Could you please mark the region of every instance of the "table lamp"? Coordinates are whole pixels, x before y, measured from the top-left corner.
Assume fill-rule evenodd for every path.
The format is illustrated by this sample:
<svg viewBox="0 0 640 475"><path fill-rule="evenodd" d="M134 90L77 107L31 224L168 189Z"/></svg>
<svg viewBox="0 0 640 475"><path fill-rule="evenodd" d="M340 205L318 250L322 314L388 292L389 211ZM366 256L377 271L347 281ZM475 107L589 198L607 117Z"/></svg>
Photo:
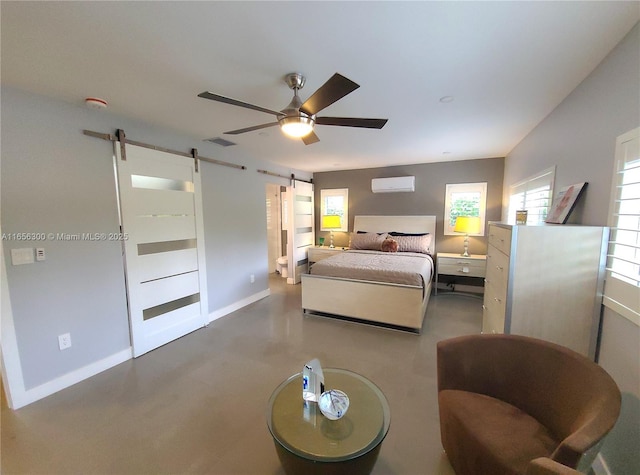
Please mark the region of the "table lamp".
<svg viewBox="0 0 640 475"><path fill-rule="evenodd" d="M333 235L333 229L342 229L341 221L341 217L338 215L324 215L322 218L322 229L330 229L330 248L334 248Z"/></svg>
<svg viewBox="0 0 640 475"><path fill-rule="evenodd" d="M464 246L464 251L461 255L464 257L469 257L468 248L468 240L469 234L476 234L480 233L480 217L464 216L457 216L455 223L454 232L465 233Z"/></svg>

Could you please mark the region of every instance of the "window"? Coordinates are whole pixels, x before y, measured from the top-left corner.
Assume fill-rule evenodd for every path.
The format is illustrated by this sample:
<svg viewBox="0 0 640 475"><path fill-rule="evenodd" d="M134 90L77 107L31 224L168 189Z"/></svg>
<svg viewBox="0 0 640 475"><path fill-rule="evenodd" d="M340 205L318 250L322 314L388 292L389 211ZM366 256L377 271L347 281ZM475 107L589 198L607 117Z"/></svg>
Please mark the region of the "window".
<svg viewBox="0 0 640 475"><path fill-rule="evenodd" d="M522 181L510 186L510 191L509 206L507 220L508 223L515 224L516 220L516 211L521 210L527 210L527 224L533 224L544 223L548 213L551 203L555 173L555 167L551 167Z"/></svg>
<svg viewBox="0 0 640 475"><path fill-rule="evenodd" d="M321 231L330 231L328 230L348 232L348 191L347 187L342 189L321 189L321 217L320 221L321 225ZM340 216L341 220L341 227L338 229L330 229L322 227L323 220L322 216L335 215Z"/></svg>
<svg viewBox="0 0 640 475"><path fill-rule="evenodd" d="M479 236L483 236L485 231L485 217L486 205L487 182L481 183L447 184L446 189L444 223L444 235L460 235L453 231L457 216L475 216L480 217L481 226L480 233L471 235Z"/></svg>
<svg viewBox="0 0 640 475"><path fill-rule="evenodd" d="M608 252L607 271L604 294L604 304L640 326L640 127L620 136L616 142L615 160L609 216L609 224L611 231Z"/></svg>

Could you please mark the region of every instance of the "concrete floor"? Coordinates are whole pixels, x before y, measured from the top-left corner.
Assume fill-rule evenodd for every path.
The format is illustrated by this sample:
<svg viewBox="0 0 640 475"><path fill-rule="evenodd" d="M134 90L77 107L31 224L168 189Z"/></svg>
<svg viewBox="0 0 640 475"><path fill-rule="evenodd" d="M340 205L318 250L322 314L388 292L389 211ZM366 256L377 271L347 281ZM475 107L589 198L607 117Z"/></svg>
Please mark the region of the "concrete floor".
<svg viewBox="0 0 640 475"><path fill-rule="evenodd" d="M462 295L440 293L431 297L422 336L317 316L301 315L300 286L288 286L275 274L270 280L272 295L214 322L207 327L17 411L9 410L3 400L1 428L1 473L6 474L166 474L203 473L225 475L283 475L266 422L267 400L279 382L300 371L305 362L317 356L324 367L348 368L366 376L383 390L391 408L391 426L373 473L377 475L454 475L440 445L436 382L435 342L454 336L480 332L482 300Z"/></svg>

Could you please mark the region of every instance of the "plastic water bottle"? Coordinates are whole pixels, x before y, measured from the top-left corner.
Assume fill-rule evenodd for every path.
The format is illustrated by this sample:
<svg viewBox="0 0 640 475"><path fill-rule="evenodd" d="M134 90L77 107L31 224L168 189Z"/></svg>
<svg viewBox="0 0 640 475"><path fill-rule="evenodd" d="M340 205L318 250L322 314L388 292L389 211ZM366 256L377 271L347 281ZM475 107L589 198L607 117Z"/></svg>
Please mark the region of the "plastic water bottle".
<svg viewBox="0 0 640 475"><path fill-rule="evenodd" d="M302 379L302 394L304 400L309 401L317 402L324 391L324 379L322 369L318 359L313 359L304 365Z"/></svg>

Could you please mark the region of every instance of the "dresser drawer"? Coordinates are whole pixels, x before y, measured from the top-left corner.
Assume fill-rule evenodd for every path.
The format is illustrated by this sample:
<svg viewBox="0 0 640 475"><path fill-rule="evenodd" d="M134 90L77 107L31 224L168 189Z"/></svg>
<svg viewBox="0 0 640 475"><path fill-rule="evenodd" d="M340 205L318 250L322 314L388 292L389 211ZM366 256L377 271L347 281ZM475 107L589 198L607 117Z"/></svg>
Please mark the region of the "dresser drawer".
<svg viewBox="0 0 640 475"><path fill-rule="evenodd" d="M506 292L503 293L503 289L498 289L489 284L485 286L485 292L483 306L483 320L482 333L503 333L504 329L506 313Z"/></svg>
<svg viewBox="0 0 640 475"><path fill-rule="evenodd" d="M482 334L500 334L504 333L504 323L505 319L503 314L491 307L483 305L483 311Z"/></svg>
<svg viewBox="0 0 640 475"><path fill-rule="evenodd" d="M486 277L485 282L497 289L505 289L505 294L508 281L509 263L509 257L501 252L495 246L489 245L486 261Z"/></svg>
<svg viewBox="0 0 640 475"><path fill-rule="evenodd" d="M492 245L499 250L508 256L510 254L511 240L511 228L505 228L495 225L489 224L489 235L488 239L489 245Z"/></svg>

